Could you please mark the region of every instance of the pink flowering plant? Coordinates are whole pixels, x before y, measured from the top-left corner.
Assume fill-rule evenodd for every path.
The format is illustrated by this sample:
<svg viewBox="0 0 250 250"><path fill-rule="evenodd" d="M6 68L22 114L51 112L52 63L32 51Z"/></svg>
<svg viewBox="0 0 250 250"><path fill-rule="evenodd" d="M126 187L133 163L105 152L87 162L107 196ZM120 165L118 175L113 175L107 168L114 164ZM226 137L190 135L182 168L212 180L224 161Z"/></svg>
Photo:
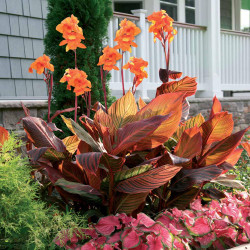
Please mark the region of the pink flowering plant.
<svg viewBox="0 0 250 250"><path fill-rule="evenodd" d="M98 222L90 225L88 229L77 230L70 236L66 230L61 232L55 240L56 245L70 249L88 250L101 249L150 249L155 250L168 248L169 249L183 249L197 248L195 249L208 248L222 250L226 248L230 248L250 242L250 225L249 221L250 209L250 197L248 192L239 192L234 195L225 192L225 197L220 201L214 200L203 206L200 197L190 204L190 209L182 210L175 208L163 211L154 220L145 214L140 213L134 218L125 214L118 214L100 218Z"/></svg>

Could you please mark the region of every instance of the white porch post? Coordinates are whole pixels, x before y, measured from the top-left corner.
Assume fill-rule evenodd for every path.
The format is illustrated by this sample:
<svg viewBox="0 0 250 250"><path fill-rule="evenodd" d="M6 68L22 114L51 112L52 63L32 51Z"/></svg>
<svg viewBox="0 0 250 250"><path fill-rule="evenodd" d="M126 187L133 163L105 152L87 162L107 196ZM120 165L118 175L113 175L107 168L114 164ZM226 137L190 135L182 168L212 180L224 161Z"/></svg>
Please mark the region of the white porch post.
<svg viewBox="0 0 250 250"><path fill-rule="evenodd" d="M147 32L148 32L146 29L146 16L147 10L140 9L138 10L132 10L132 13L140 18L138 25L141 30L141 32L138 37L138 46L136 49L138 52L138 57L142 58L143 60L148 61L148 55ZM149 98L147 92L148 79L144 79L143 81L137 89L137 91L143 100L145 101L149 100ZM147 68L146 71L148 71Z"/></svg>
<svg viewBox="0 0 250 250"><path fill-rule="evenodd" d="M178 0L177 2L178 4L177 9L178 7L177 12L178 18L178 22L186 23L184 22L186 22L185 18L186 20L185 15L185 0Z"/></svg>
<svg viewBox="0 0 250 250"><path fill-rule="evenodd" d="M144 7L148 12L147 14L149 15L160 10L160 0L144 0Z"/></svg>
<svg viewBox="0 0 250 250"><path fill-rule="evenodd" d="M198 91L197 95L199 97L212 97L215 95L218 97L223 97L223 93L220 88L221 84L221 74L220 76L221 68L221 49L220 26L220 0L196 0L195 5L196 3L196 24L201 25L207 26L207 30L205 35L204 44L205 51L204 52L204 75L206 87L206 90L199 93Z"/></svg>

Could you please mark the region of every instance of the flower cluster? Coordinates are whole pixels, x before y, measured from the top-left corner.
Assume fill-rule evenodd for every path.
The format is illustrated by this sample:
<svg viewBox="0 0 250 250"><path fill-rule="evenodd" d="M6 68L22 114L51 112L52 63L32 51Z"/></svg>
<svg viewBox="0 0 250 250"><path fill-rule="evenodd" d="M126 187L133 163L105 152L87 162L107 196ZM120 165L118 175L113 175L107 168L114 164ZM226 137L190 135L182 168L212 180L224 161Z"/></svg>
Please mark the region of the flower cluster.
<svg viewBox="0 0 250 250"><path fill-rule="evenodd" d="M140 58L131 57L129 62L125 65L124 64L123 69L129 69L131 73L134 73L135 75L134 81L135 87L139 86L139 85L143 80L143 79L148 77L148 73L143 69L148 66L148 62L143 60L144 59Z"/></svg>
<svg viewBox="0 0 250 250"><path fill-rule="evenodd" d="M44 73L45 69L47 69L51 71L54 71L54 67L51 63L50 65L50 58L46 55L44 53L44 55L38 58L30 65L29 69L29 73L33 73L33 69L37 71L37 74L41 74Z"/></svg>
<svg viewBox="0 0 250 250"><path fill-rule="evenodd" d="M76 69L67 69L65 72L64 76L61 78L60 82L65 83L63 82L68 82L67 89L71 91L71 87L74 87L74 91L76 95L77 96L81 95L91 90L91 84L89 80L87 80L87 74L83 71Z"/></svg>
<svg viewBox="0 0 250 250"><path fill-rule="evenodd" d="M76 50L78 47L81 48L86 48L86 46L80 42L86 38L83 35L83 33L82 28L78 26L79 21L72 13L71 17L68 17L61 22L56 28L57 31L63 34L63 38L66 39L62 41L59 45L62 46L67 44L66 49L66 51L72 50Z"/></svg>
<svg viewBox="0 0 250 250"><path fill-rule="evenodd" d="M117 44L114 48L116 49L120 49L123 51L127 51L131 52L132 51L131 46L136 47L137 47L137 44L134 42L132 41L134 40L136 35L138 35L141 31L134 23L126 19L125 19L121 21L120 25L120 29L116 32L116 36L114 40L115 42L116 40Z"/></svg>
<svg viewBox="0 0 250 250"><path fill-rule="evenodd" d="M155 221L142 213L138 214L136 219L124 214L113 215L101 218L97 224L90 225L89 229L76 230L71 236L65 231L61 232L60 236L55 239L55 243L61 247L65 246L69 249L86 249L90 250L99 249L129 249L133 248L140 249L165 249L165 247L172 249L197 249L213 247L213 249L223 249L250 242L250 223L246 220L250 212L250 198L248 192L242 192L235 195L225 193L226 197L219 202L214 200L208 205L202 206L201 199L195 200L190 206L190 210L179 210L175 208L170 211L166 211L158 215ZM91 239L81 247L78 242L83 239L86 240L88 235Z"/></svg>
<svg viewBox="0 0 250 250"><path fill-rule="evenodd" d="M116 62L122 58L122 55L115 49L108 46L103 49L103 54L104 55L100 56L98 66L103 65L103 69L107 71L111 71L112 69L116 70L120 70L119 69L116 65L115 67Z"/></svg>
<svg viewBox="0 0 250 250"><path fill-rule="evenodd" d="M174 35L178 34L177 33L177 32L173 27L172 25L174 20L170 17L168 15L165 10L162 10L158 12L155 12L149 16L148 17L148 21L150 21L152 23L150 27L149 28L149 32L153 32L154 34L154 41L156 41L156 37L157 38L165 43L168 40L170 42L174 39ZM166 35L164 33L165 31Z"/></svg>

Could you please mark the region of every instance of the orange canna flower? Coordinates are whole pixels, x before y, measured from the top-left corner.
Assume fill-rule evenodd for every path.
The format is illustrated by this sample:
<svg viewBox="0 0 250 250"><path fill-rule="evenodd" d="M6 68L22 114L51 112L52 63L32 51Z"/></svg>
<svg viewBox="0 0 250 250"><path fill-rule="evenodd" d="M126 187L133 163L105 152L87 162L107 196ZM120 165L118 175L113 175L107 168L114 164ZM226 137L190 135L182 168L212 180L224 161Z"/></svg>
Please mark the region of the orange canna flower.
<svg viewBox="0 0 250 250"><path fill-rule="evenodd" d="M71 17L68 17L64 19L61 23L57 25L56 30L61 33L63 34L67 33L71 33L71 31L73 31L78 32L80 27L78 25L79 21L72 13Z"/></svg>
<svg viewBox="0 0 250 250"><path fill-rule="evenodd" d="M115 67L116 62L122 58L122 55L115 49L108 46L106 46L103 50L103 54L104 55L100 56L98 66L103 65L103 69L107 71L111 71L112 69L116 70L120 70L119 69L116 65Z"/></svg>
<svg viewBox="0 0 250 250"><path fill-rule="evenodd" d="M134 42L132 41L134 40L136 35L138 35L141 31L133 22L129 21L127 19L123 19L120 24L120 28L116 33L116 38L113 40L117 42L117 45L113 48L117 49L120 49L124 51L127 51L131 52L131 46L136 47L137 47L137 44Z"/></svg>
<svg viewBox="0 0 250 250"><path fill-rule="evenodd" d="M83 94L86 92L91 91L91 83L88 79L87 81L87 75L84 71L76 69L66 69L64 76L61 78L60 82L65 83L63 82L68 82L67 89L71 91L71 87L74 87L74 91L77 97L78 96Z"/></svg>
<svg viewBox="0 0 250 250"><path fill-rule="evenodd" d="M33 69L37 71L38 74L42 74L46 68L51 71L54 71L54 67L53 65L49 63L51 59L46 55L44 53L44 55L38 58L30 65L29 69L29 73L33 73Z"/></svg>
<svg viewBox="0 0 250 250"><path fill-rule="evenodd" d="M79 21L72 13L71 17L68 17L63 20L56 28L57 31L63 34L63 38L66 39L62 41L59 45L62 46L67 44L66 49L66 51L73 50L77 49L78 47L81 48L86 48L86 46L80 42L82 41L80 40L85 40L85 37L83 36L83 32L81 27L78 26Z"/></svg>
<svg viewBox="0 0 250 250"><path fill-rule="evenodd" d="M82 38L84 41L85 37L82 34L73 32L70 33L65 34L62 36L66 39L62 41L61 42L59 45L60 46L66 45L67 44L66 48L66 52L68 52L70 50L74 50L78 48L86 48L86 46L80 42Z"/></svg>
<svg viewBox="0 0 250 250"><path fill-rule="evenodd" d="M139 86L139 85L143 80L144 78L148 78L148 76L147 72L143 69L148 66L148 62L143 60L144 59L140 58L131 57L129 62L125 65L124 64L123 69L129 69L131 73L133 73L135 74L135 78L134 81L135 87Z"/></svg>
<svg viewBox="0 0 250 250"><path fill-rule="evenodd" d="M174 38L174 34L175 36L177 33L177 32L173 27L173 22L174 20L170 17L168 15L165 10L162 10L158 12L155 12L149 16L148 17L148 21L150 21L152 23L150 27L149 28L149 32L153 32L154 34L154 42L156 41L156 37L157 38L161 41L165 42L167 39L170 43ZM164 35L164 32L168 34Z"/></svg>

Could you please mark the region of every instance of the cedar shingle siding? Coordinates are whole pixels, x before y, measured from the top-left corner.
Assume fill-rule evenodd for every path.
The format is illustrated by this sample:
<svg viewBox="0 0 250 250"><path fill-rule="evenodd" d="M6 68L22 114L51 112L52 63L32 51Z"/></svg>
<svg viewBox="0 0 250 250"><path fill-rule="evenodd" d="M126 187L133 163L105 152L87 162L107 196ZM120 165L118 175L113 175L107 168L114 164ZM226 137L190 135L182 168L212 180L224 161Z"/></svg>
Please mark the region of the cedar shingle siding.
<svg viewBox="0 0 250 250"><path fill-rule="evenodd" d="M47 94L46 88L41 75L33 74L28 73L28 69L33 60L42 55L44 50L43 41L45 33L45 20L47 13L47 0L1 0L0 3L0 99L45 99Z"/></svg>

